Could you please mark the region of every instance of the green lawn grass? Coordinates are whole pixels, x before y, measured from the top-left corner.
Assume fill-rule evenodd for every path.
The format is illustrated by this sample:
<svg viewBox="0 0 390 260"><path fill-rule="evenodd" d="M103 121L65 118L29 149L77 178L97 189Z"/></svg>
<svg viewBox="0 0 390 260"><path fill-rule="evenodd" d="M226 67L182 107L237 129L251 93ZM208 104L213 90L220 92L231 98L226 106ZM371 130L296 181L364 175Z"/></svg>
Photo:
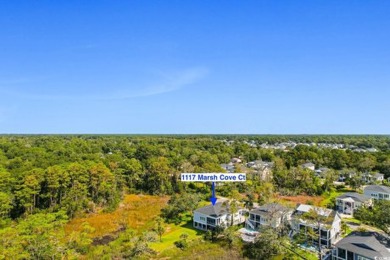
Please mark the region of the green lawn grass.
<svg viewBox="0 0 390 260"><path fill-rule="evenodd" d="M306 250L301 249L297 248L295 251L300 255L304 257L309 260L318 260L318 255L314 253L306 251ZM297 255L297 259L300 259L302 258L299 258Z"/></svg>
<svg viewBox="0 0 390 260"><path fill-rule="evenodd" d="M318 260L318 255L314 252L308 251L301 248L297 246L293 246L290 242L286 244L285 247L290 249L289 252L293 258L294 259L302 259L302 257L303 257L308 260ZM273 258L273 260L280 260L285 259L285 255L281 255ZM295 252L297 254L295 254L291 252Z"/></svg>
<svg viewBox="0 0 390 260"><path fill-rule="evenodd" d="M174 242L180 240L180 236L185 232L188 236L187 241L195 240L196 239L202 236L203 232L192 227L192 221L188 221L188 222L180 224L181 225L169 224L165 227L167 231L163 234L161 243L159 240L155 242L153 242L149 244L150 248L158 252L161 252L170 248L175 247Z"/></svg>
<svg viewBox="0 0 390 260"><path fill-rule="evenodd" d="M204 241L200 239L195 239L189 243L188 247L184 250L179 249L175 247L172 247L166 250L161 253L153 259L187 259L185 260L194 259L205 260L205 259L209 260L224 259L241 259L240 253L233 249L229 249L222 246L218 243L212 243L208 241Z"/></svg>

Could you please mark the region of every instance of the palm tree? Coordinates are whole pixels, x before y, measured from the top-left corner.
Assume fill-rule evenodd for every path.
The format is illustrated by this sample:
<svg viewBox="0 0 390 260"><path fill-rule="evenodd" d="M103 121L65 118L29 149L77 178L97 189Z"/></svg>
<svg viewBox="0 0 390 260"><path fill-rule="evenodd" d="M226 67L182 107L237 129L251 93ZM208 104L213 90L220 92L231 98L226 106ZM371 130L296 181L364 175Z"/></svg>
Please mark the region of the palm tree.
<svg viewBox="0 0 390 260"><path fill-rule="evenodd" d="M330 216L326 216L323 214L321 214L323 209L319 208L315 208L313 207L310 211L302 215L302 218L305 220L314 227L312 229L312 234L309 230L309 236L313 237L311 238L313 239L317 239L318 243L318 253L319 259L322 259L321 238L321 229L324 225L324 223L327 223L331 218ZM317 233L315 233L315 229L317 229Z"/></svg>

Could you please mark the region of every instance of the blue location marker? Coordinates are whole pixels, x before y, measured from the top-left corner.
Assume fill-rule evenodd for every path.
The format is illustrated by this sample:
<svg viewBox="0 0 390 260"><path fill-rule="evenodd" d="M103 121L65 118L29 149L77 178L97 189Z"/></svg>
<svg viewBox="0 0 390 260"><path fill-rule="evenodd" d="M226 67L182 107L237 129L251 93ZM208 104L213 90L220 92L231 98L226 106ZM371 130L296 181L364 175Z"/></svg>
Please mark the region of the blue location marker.
<svg viewBox="0 0 390 260"><path fill-rule="evenodd" d="M217 198L215 196L215 182L212 182L212 197L210 199L213 206L216 204L217 200Z"/></svg>

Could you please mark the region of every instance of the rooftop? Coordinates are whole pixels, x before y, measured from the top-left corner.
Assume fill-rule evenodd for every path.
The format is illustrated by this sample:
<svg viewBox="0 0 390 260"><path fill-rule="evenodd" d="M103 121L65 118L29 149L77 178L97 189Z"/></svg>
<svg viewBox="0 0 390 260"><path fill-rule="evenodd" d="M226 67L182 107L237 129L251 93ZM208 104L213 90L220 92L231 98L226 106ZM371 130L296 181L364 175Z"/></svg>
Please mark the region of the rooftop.
<svg viewBox="0 0 390 260"><path fill-rule="evenodd" d="M376 178L384 177L384 174L380 173L375 173L372 175Z"/></svg>
<svg viewBox="0 0 390 260"><path fill-rule="evenodd" d="M305 204L300 204L292 215L293 218L300 221L302 223L310 222L311 221L304 219L306 218L302 218L302 215L309 212L313 209L319 215L323 217L323 221L320 222L323 224L332 224L335 220L340 218L339 214L335 211L330 209L319 207L309 205Z"/></svg>
<svg viewBox="0 0 390 260"><path fill-rule="evenodd" d="M309 162L307 163L302 164L303 167L311 167L316 165L310 162Z"/></svg>
<svg viewBox="0 0 390 260"><path fill-rule="evenodd" d="M344 249L349 251L354 252L360 255L374 259L381 257L390 257L390 241L378 233L374 232L354 232L352 233L335 244L336 247Z"/></svg>
<svg viewBox="0 0 390 260"><path fill-rule="evenodd" d="M371 199L369 198L371 197L365 196L365 195L354 192L347 192L349 193L345 193L337 197L337 199L344 199L351 198L355 201L361 202L365 202Z"/></svg>
<svg viewBox="0 0 390 260"><path fill-rule="evenodd" d="M320 215L327 217L331 215L332 211L333 210L325 208L317 207L305 204L301 204L297 207L296 211L300 212L305 213L309 212L310 210L314 210Z"/></svg>
<svg viewBox="0 0 390 260"><path fill-rule="evenodd" d="M224 215L229 214L229 207L228 205L226 200L222 201L221 202L219 198L218 200L219 200L214 206L212 205L211 204L197 209L193 212L198 212L202 214L207 215L211 217L219 217Z"/></svg>
<svg viewBox="0 0 390 260"><path fill-rule="evenodd" d="M385 186L381 185L369 185L364 188L364 191L369 190L377 192L386 193L390 193L390 187Z"/></svg>
<svg viewBox="0 0 390 260"><path fill-rule="evenodd" d="M252 210L249 212L259 215L270 215L277 214L279 215L283 213L284 212L288 211L288 208L276 203L269 203L271 204L266 204Z"/></svg>

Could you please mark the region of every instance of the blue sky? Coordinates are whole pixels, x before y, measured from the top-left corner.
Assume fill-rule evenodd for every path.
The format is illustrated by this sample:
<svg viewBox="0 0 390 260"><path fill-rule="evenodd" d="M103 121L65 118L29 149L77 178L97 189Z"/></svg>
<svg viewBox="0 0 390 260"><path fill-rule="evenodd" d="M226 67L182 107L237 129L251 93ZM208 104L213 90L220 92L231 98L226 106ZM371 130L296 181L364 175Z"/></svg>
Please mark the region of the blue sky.
<svg viewBox="0 0 390 260"><path fill-rule="evenodd" d="M0 1L0 133L168 133L177 134L200 133L283 134L390 134L390 1L220 1Z"/></svg>

